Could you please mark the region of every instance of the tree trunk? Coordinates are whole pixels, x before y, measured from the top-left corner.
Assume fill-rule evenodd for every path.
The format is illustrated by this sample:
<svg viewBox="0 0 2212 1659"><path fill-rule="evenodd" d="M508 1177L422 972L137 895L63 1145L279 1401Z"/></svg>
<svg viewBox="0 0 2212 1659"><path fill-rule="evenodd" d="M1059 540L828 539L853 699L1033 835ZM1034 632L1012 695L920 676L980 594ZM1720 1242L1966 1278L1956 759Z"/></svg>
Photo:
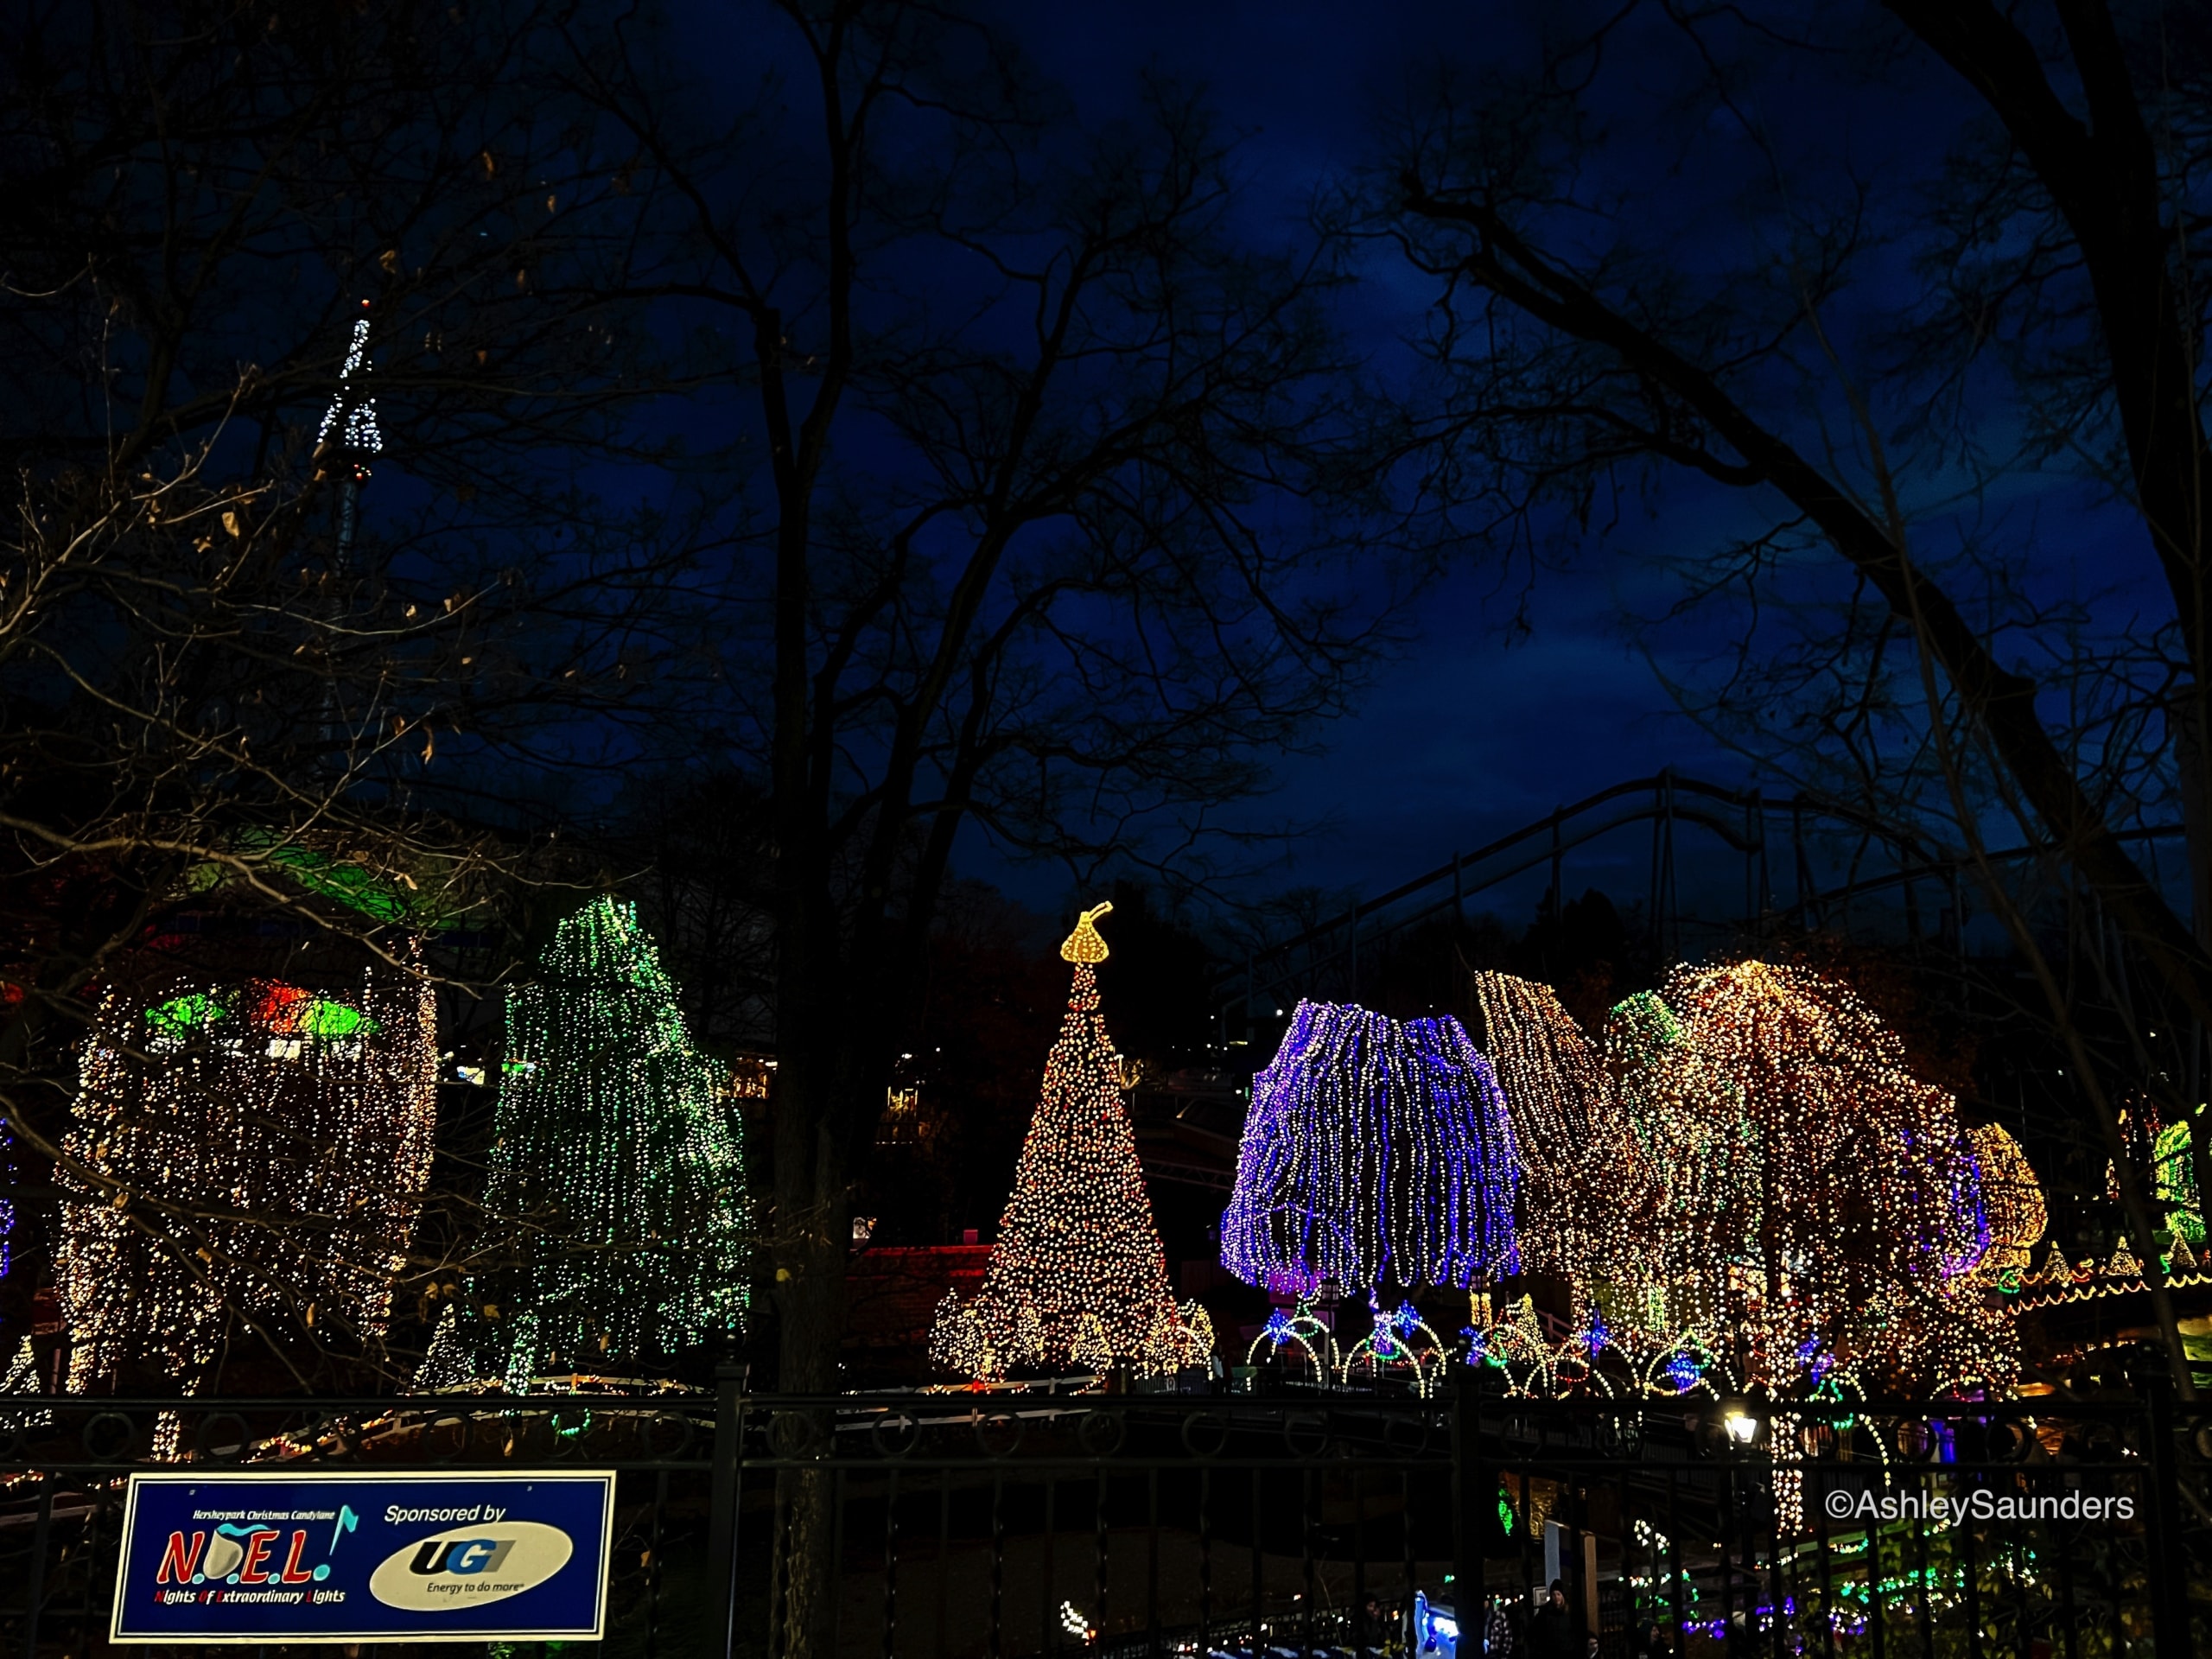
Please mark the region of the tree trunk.
<svg viewBox="0 0 2212 1659"><path fill-rule="evenodd" d="M2199 943L2212 953L2212 771L2204 747L2206 735L2205 695L2201 687L2192 684L2183 687L2171 702L2168 716L2176 751L2185 834L2193 929ZM2190 1154L2200 1218L2212 1214L2212 1125L2198 1116L2206 1041L2212 1037L2212 1025L2192 1019L2190 1062L2183 1075L2183 1092L2180 1104L2190 1127ZM2212 1230L2208 1230L2206 1247L2212 1250Z"/></svg>
<svg viewBox="0 0 2212 1659"><path fill-rule="evenodd" d="M854 1138L859 1126L873 1124L867 1096L877 1046L868 1036L880 1023L859 1013L851 973L840 969L805 984L784 980L785 1040L780 1042L775 1092L775 1214L772 1234L775 1304L779 1315L778 1391L789 1395L830 1395L841 1391L838 1360L843 1323ZM832 1650L837 1581L836 1476L825 1466L781 1471L777 1484L779 1517L771 1651L791 1659L826 1659ZM778 1455L828 1455L833 1440L833 1413L826 1408L785 1413L774 1427ZM786 940L785 956L802 967L807 951Z"/></svg>
<svg viewBox="0 0 2212 1659"><path fill-rule="evenodd" d="M781 1470L777 1481L777 1509L781 1520L774 1579L779 1588L771 1634L771 1651L791 1659L827 1659L831 1652L837 1588L836 1479L833 1470L823 1466ZM779 1351L783 1392L836 1393L836 1362L843 1300L843 1253L817 1240L804 1252L794 1251L779 1272L791 1271L794 1277L778 1287L783 1321ZM775 1427L780 1447L808 1446L826 1458L833 1445L834 1419L830 1410L787 1413Z"/></svg>

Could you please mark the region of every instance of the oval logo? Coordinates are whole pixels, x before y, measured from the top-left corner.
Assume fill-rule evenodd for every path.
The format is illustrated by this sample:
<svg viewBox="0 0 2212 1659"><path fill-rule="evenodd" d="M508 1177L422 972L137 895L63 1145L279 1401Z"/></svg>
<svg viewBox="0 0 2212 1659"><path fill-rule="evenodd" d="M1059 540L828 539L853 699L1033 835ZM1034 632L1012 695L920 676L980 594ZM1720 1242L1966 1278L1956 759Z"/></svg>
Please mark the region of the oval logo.
<svg viewBox="0 0 2212 1659"><path fill-rule="evenodd" d="M541 1585L558 1573L573 1554L573 1542L566 1532L545 1523L511 1521L458 1526L424 1537L394 1552L376 1567L369 1581L370 1592L386 1606L411 1611L454 1611L486 1605Z"/></svg>

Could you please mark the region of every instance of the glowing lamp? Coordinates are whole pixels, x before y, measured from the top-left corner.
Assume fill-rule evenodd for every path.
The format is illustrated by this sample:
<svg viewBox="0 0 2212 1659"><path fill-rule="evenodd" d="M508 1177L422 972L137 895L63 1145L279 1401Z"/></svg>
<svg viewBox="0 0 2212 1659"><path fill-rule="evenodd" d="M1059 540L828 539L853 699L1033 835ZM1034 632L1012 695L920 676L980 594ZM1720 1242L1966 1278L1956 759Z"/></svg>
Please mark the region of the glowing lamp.
<svg viewBox="0 0 2212 1659"><path fill-rule="evenodd" d="M1739 1399L1731 1399L1724 1402L1720 1409L1722 1427L1728 1440L1736 1446L1749 1446L1757 1440L1761 1427L1748 1402Z"/></svg>

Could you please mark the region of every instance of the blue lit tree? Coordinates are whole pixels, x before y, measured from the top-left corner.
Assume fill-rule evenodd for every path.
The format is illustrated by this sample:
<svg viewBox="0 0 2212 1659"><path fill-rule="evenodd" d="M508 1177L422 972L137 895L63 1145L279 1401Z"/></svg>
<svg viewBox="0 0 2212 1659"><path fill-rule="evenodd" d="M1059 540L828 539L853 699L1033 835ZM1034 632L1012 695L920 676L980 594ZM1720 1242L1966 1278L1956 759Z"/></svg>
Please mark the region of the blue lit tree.
<svg viewBox="0 0 2212 1659"><path fill-rule="evenodd" d="M1255 1078L1222 1237L1222 1262L1249 1283L1302 1289L1326 1278L1346 1288L1392 1285L1469 1287L1482 1275L1518 1272L1514 1212L1519 1178L1506 1104L1490 1065L1453 1018L1400 1022L1355 1006L1300 1001L1272 1064Z"/></svg>

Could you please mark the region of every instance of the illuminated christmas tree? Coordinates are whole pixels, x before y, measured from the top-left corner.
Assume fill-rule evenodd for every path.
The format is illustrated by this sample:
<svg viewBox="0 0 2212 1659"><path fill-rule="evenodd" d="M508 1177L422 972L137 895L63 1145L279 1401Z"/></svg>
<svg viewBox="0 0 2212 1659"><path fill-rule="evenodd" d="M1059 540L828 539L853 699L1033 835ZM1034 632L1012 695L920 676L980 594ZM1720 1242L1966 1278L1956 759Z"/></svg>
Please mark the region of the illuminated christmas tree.
<svg viewBox="0 0 2212 1659"><path fill-rule="evenodd" d="M0 1379L0 1395L38 1395L46 1391L40 1377L31 1338L26 1335L19 1339L18 1348L4 1377ZM18 1411L0 1413L0 1430L21 1431L51 1427L51 1412L41 1410L35 1412Z"/></svg>
<svg viewBox="0 0 2212 1659"><path fill-rule="evenodd" d="M1175 1304L1121 1089L1116 1054L1101 1016L1094 968L1108 953L1094 924L1110 904L1085 912L1059 954L1075 966L1067 1015L1048 1059L1039 1103L1028 1130L983 1284L964 1307L951 1293L940 1306L931 1340L931 1358L944 1369L977 1377L997 1377L1015 1368L1096 1367L1123 1360L1150 1374L1203 1360L1211 1346L1211 1326L1199 1325L1198 1309Z"/></svg>
<svg viewBox="0 0 2212 1659"><path fill-rule="evenodd" d="M474 1359L464 1339L454 1306L449 1303L444 1309L412 1382L416 1393L433 1393L468 1387L478 1380Z"/></svg>
<svg viewBox="0 0 2212 1659"><path fill-rule="evenodd" d="M738 1118L716 1066L690 1046L673 986L632 906L601 896L559 925L536 982L516 989L508 1000L505 1053L486 1197L493 1264L476 1280L480 1300L506 1333L493 1374L524 1380L554 1363L575 1368L666 1354L740 1329L746 1312L749 1219Z"/></svg>
<svg viewBox="0 0 2212 1659"><path fill-rule="evenodd" d="M69 1388L79 1392L137 1376L195 1389L228 1336L248 1326L276 1340L361 1345L383 1337L389 1318L391 1276L403 1262L429 1170L435 1111L435 1006L427 982L368 973L345 998L270 980L213 986L172 985L151 995L108 995L81 1057L75 1119L56 1178L66 1196L58 1278L71 1344Z"/></svg>
<svg viewBox="0 0 2212 1659"><path fill-rule="evenodd" d="M1345 1287L1467 1286L1519 1270L1514 1216L1518 1173L1507 1108L1490 1065L1454 1018L1400 1022L1357 1007L1300 1001L1272 1064L1256 1077L1241 1143L1236 1185L1222 1222L1222 1262L1247 1282L1298 1294L1326 1280Z"/></svg>

